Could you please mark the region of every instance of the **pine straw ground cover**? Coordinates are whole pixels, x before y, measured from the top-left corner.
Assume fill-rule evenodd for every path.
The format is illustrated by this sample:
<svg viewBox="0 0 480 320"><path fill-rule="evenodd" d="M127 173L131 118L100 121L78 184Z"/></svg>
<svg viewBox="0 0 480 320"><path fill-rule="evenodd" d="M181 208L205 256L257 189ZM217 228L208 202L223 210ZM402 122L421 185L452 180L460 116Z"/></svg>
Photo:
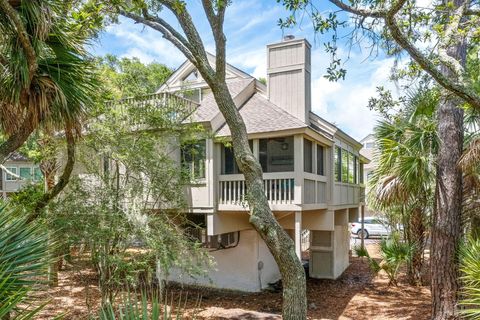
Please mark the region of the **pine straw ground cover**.
<svg viewBox="0 0 480 320"><path fill-rule="evenodd" d="M405 284L405 279L401 277L398 287L388 286L388 278L383 274L375 275L371 273L367 263L363 258L352 257L350 266L340 278L334 281L328 280L308 279L307 286L308 304L309 308L308 315L310 319L410 319L421 320L430 318L430 292L428 287L413 287ZM183 299L188 294L185 312L191 315L195 309L195 318L208 319L282 319L279 315L281 311L281 293L267 292L249 294L223 290L214 290L203 288L172 286L168 287L168 295L173 297L175 302L181 294ZM98 307L100 294L96 285L96 277L89 265L76 263L76 267L70 266L60 273L59 287L46 289L45 296L52 300L38 319L51 319L55 315L66 312L65 319L89 319L89 314L94 315ZM198 296L202 296L200 308L195 308L198 301ZM370 247L369 251L375 251L375 247Z"/></svg>

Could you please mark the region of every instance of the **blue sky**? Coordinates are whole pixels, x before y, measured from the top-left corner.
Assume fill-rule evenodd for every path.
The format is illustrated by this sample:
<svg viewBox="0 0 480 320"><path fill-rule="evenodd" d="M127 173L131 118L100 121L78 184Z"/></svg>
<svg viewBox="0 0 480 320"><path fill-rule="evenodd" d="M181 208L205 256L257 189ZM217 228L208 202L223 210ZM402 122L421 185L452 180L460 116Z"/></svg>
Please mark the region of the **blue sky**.
<svg viewBox="0 0 480 320"><path fill-rule="evenodd" d="M368 57L369 49L356 47L351 49L344 43L340 43L339 52L342 58L349 57L344 66L347 70L346 80L331 83L323 77L330 58L323 50L323 37L314 35L313 28L306 17L298 27L283 32L277 25L278 19L289 15L277 1L233 0L231 5L227 8L225 22L225 31L227 38L227 58L228 62L258 78L266 76L266 44L281 41L284 34L290 34L308 39L312 45L312 110L327 120L334 123L355 138L361 139L373 130L377 116L367 108L368 99L375 94L375 87L380 86L396 89L388 80L390 71L393 65L393 59L382 56ZM124 57L137 57L144 62L158 61L176 69L185 59L182 54L156 31L122 18L119 24L109 26L93 47L93 53L100 56L109 53ZM215 53L213 40L199 0L187 0L187 6L193 14L193 18L208 50ZM172 17L167 15L167 20L173 21ZM173 27L180 27L175 22ZM330 8L320 8L325 11Z"/></svg>

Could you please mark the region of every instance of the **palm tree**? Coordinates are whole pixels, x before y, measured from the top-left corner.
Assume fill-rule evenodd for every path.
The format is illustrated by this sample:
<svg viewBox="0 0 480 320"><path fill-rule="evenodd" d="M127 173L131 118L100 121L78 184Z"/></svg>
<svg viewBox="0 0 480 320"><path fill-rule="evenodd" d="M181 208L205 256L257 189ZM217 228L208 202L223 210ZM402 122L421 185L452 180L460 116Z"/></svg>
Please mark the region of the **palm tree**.
<svg viewBox="0 0 480 320"><path fill-rule="evenodd" d="M406 239L414 248L408 272L410 281L415 284L420 285L423 265L423 253L426 241L427 222L431 212L435 183L435 158L438 146L434 113L438 100L438 94L435 90L427 89L420 89L411 93L405 103L405 109L395 117L379 122L375 129L375 134L378 145L378 152L376 159L378 165L370 182L371 186L368 200L370 205L379 210L399 210L402 214L405 235Z"/></svg>
<svg viewBox="0 0 480 320"><path fill-rule="evenodd" d="M72 17L72 5L70 1L47 0L33 0L29 1L15 0L0 0L0 130L6 139L0 146L0 163L3 163L8 156L25 142L32 132L41 126L51 129L64 129L71 132L85 112L85 108L92 104L92 96L96 87L94 68L85 50L86 41L89 35Z"/></svg>

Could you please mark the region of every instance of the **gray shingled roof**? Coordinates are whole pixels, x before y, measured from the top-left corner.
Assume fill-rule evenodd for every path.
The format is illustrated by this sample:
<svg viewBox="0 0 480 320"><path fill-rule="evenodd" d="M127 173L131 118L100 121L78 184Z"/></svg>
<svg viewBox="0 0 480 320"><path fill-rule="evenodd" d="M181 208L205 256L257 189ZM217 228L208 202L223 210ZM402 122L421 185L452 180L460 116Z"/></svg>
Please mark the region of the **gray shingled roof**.
<svg viewBox="0 0 480 320"><path fill-rule="evenodd" d="M193 121L198 122L211 121L219 112L218 108L212 93L211 92L204 95L200 105L196 110L193 115ZM255 78L246 78L248 79L243 79L227 80L227 85L231 94L233 98L243 91Z"/></svg>
<svg viewBox="0 0 480 320"><path fill-rule="evenodd" d="M240 108L240 113L244 120L247 129L247 133L256 133L269 132L307 127L307 125L295 117L269 101L260 94L256 93ZM217 131L217 136L230 136L230 130L226 124Z"/></svg>
<svg viewBox="0 0 480 320"><path fill-rule="evenodd" d="M22 154L18 152L13 152L7 159L7 161L30 161L27 157Z"/></svg>

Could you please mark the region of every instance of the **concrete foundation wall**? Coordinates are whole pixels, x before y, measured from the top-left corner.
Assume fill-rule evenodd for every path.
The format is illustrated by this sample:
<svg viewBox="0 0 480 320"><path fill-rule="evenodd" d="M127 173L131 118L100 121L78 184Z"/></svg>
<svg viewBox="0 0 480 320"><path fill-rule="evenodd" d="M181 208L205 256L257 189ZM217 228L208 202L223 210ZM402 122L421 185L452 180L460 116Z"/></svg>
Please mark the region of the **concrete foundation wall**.
<svg viewBox="0 0 480 320"><path fill-rule="evenodd" d="M237 246L233 248L210 252L215 264L205 276L193 278L176 270L171 270L167 280L189 284L200 285L219 288L245 291L250 292L257 292L268 286L268 283L274 282L280 279L280 274L277 266L265 243L259 236L255 230L240 231L240 240ZM158 276L163 279L162 275L158 273Z"/></svg>
<svg viewBox="0 0 480 320"><path fill-rule="evenodd" d="M334 278L338 278L345 270L349 265L349 249L350 237L348 229L348 226L335 226L334 237L334 250L333 255L334 253L333 274Z"/></svg>

